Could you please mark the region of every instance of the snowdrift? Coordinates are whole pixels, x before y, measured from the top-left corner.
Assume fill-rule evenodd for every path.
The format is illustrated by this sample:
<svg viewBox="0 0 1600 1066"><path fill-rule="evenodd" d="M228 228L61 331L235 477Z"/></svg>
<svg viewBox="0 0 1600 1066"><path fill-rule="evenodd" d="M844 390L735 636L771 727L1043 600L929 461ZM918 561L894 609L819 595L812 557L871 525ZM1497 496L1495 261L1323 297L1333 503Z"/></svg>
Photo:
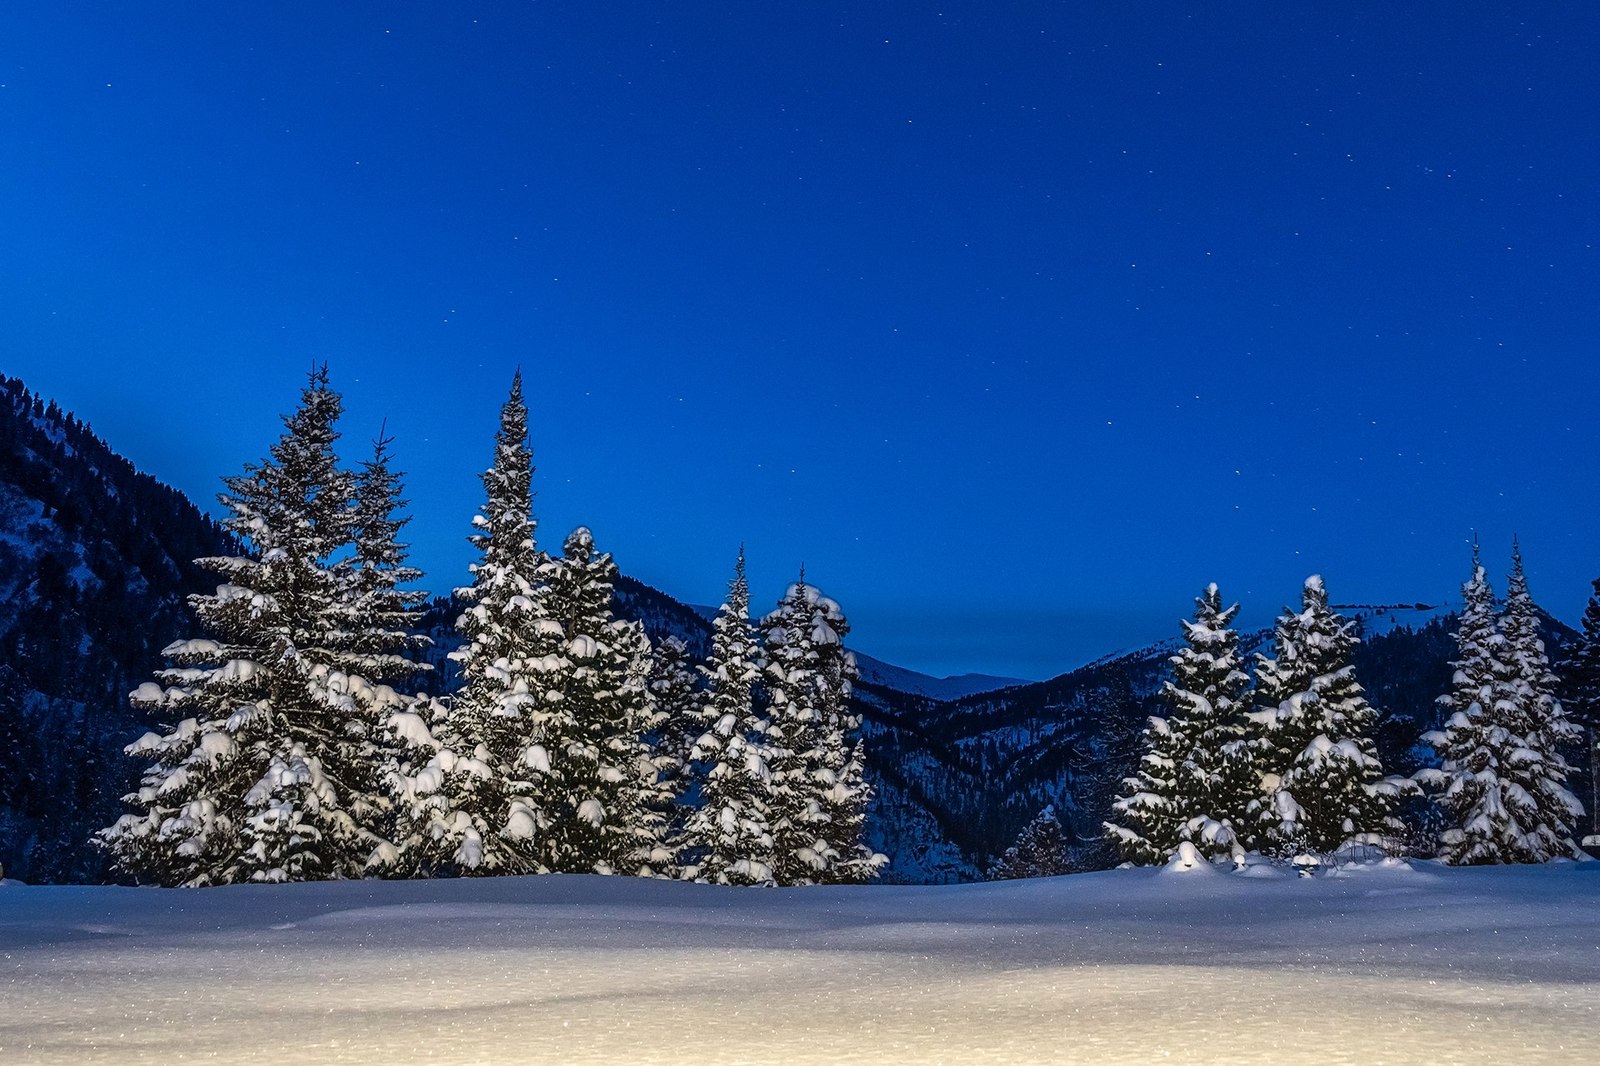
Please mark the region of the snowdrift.
<svg viewBox="0 0 1600 1066"><path fill-rule="evenodd" d="M330 1062L1143 1062L1158 1058L1199 1062L1600 1061L1594 1006L1600 990L1600 864L1454 870L1421 863L1341 869L1335 876L1261 878L1219 869L1199 878L1150 869L954 887L733 889L621 878L562 877L420 882L363 882L189 890L0 886L0 1054L7 1063Z"/></svg>

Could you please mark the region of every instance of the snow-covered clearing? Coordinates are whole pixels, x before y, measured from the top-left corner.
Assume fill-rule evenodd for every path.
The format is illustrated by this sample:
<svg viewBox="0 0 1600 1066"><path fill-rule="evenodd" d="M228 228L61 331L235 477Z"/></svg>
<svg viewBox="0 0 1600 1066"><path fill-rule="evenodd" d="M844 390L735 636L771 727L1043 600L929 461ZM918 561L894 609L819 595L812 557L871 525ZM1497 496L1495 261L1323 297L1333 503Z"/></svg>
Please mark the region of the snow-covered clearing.
<svg viewBox="0 0 1600 1066"><path fill-rule="evenodd" d="M192 890L0 886L0 1057L7 1063L275 1062L941 1062L1149 1061L1308 1062L1600 1062L1600 864L1458 870L1420 864L1415 868L1362 868L1302 879L1261 868L1246 874L1136 870L1055 879L940 888L731 889L621 878L563 877L392 883L367 882Z"/></svg>

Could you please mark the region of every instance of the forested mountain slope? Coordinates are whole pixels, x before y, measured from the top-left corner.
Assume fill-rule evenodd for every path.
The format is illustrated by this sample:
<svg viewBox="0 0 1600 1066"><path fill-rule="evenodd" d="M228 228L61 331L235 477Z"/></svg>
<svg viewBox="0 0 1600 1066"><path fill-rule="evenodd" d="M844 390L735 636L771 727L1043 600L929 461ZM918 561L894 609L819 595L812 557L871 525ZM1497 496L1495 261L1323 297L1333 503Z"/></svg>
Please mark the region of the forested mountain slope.
<svg viewBox="0 0 1600 1066"><path fill-rule="evenodd" d="M15 379L0 377L0 823L0 859L10 876L42 881L96 879L104 872L105 862L85 843L90 832L110 821L139 770L120 748L146 725L127 705L126 693L159 663L159 650L191 626L184 597L207 586L193 559L226 550L226 535L179 492L134 469L78 420L33 396Z"/></svg>

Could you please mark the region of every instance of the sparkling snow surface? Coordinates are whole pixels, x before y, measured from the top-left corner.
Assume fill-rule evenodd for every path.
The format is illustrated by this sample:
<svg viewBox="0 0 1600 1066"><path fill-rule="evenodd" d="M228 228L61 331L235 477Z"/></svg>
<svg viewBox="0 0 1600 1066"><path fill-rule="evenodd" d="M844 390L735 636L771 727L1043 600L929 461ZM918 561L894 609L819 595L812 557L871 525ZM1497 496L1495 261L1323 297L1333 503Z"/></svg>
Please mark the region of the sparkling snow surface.
<svg viewBox="0 0 1600 1066"><path fill-rule="evenodd" d="M1427 866L1346 870L1303 880L1266 867L1238 873L1143 870L961 887L750 890L617 878L571 877L166 890L0 885L0 1059L9 1063L328 1062L1119 1062L1340 1063L1496 1061L1600 1063L1600 864L1456 870Z"/></svg>

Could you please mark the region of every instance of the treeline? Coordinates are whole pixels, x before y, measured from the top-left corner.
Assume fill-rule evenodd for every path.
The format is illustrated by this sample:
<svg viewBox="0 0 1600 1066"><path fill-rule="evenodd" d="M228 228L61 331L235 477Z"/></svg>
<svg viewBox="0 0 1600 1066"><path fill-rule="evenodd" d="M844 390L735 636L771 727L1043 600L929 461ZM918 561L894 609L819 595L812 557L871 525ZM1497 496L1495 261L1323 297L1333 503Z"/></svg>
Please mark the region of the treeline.
<svg viewBox="0 0 1600 1066"><path fill-rule="evenodd" d="M342 403L324 369L315 371L268 457L224 481L225 527L238 537L239 551L200 560L222 583L191 601L205 633L168 646L169 667L133 692L132 703L170 722L127 748L150 763L127 813L96 837L129 876L168 885L562 872L635 874L753 885L851 882L873 878L884 861L861 843L867 801L858 721L848 708L856 664L841 642L849 625L839 606L800 579L758 625L751 621L741 552L706 662L695 663L681 640L650 641L640 625L612 614L617 569L585 527L572 531L558 556L538 547L532 504L532 465L520 373L504 406L473 539L479 554L459 619L454 691L429 696L417 571L407 564L401 481L385 438L354 471L335 454Z"/></svg>
<svg viewBox="0 0 1600 1066"><path fill-rule="evenodd" d="M1449 689L1437 698L1445 721L1418 739L1434 751L1437 763L1405 777L1385 774L1375 741L1379 718L1354 674L1355 623L1333 612L1320 577L1307 579L1300 611L1287 611L1276 621L1271 652L1257 653L1253 671L1246 671L1233 622L1238 606L1225 607L1215 584L1203 592L1161 695L1167 713L1149 719L1138 769L1124 783L1104 829L1125 860L1138 864L1240 860L1250 851L1308 863L1361 845L1396 851L1404 828L1396 814L1405 797L1427 793L1444 819L1434 849L1441 859L1454 864L1533 863L1580 855L1572 831L1584 808L1567 786L1570 770L1563 753L1582 733L1559 698L1564 693L1582 721L1592 724L1600 699L1600 583L1585 619L1584 632L1559 681L1538 633L1538 613L1528 589L1520 550L1515 548L1505 608L1500 612L1476 550L1455 637L1457 653ZM1046 808L991 870L991 876L1009 877L1068 872L1070 852L1053 809Z"/></svg>

